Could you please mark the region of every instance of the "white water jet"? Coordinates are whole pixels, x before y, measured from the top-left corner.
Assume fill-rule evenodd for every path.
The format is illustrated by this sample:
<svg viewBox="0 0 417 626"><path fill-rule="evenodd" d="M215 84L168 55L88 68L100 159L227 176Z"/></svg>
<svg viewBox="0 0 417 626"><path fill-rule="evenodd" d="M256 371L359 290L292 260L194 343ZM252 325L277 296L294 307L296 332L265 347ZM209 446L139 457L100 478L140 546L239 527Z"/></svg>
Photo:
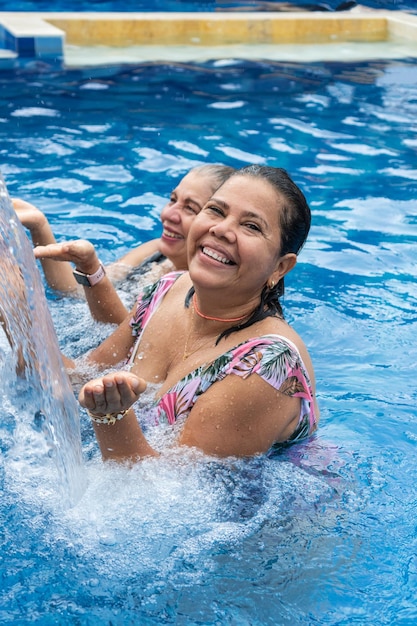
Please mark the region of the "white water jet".
<svg viewBox="0 0 417 626"><path fill-rule="evenodd" d="M43 481L62 505L71 506L81 497L85 487L81 448L78 405L60 355L57 338L48 308L42 283L29 240L12 206L4 180L0 173L0 313L2 325L5 332L0 345L0 368L2 381L0 418L7 427L11 443L7 452L7 463L13 465L19 476L32 481ZM51 458L54 466L51 471Z"/></svg>

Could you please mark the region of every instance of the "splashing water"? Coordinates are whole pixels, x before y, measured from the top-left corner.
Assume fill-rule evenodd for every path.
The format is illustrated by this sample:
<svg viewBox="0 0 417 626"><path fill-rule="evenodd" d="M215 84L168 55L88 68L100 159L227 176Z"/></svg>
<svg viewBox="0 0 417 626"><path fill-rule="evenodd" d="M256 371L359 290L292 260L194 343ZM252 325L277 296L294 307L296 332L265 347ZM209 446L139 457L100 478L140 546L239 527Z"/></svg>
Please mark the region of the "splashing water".
<svg viewBox="0 0 417 626"><path fill-rule="evenodd" d="M29 241L12 207L5 183L0 174L0 313L4 334L0 343L0 370L3 382L2 395L2 431L7 432L7 442L1 444L7 455L8 468L35 486L41 482L48 485L50 496L66 506L74 504L81 496L85 487L81 471L82 463L78 408L69 380L59 354L59 347L47 305L40 277Z"/></svg>

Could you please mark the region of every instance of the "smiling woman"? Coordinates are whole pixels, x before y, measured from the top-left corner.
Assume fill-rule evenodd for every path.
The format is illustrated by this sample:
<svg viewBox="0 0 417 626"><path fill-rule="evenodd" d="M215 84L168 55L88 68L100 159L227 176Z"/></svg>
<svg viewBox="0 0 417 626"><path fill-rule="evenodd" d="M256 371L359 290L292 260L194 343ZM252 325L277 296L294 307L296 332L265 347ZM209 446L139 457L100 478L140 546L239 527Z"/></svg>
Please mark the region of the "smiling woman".
<svg viewBox="0 0 417 626"><path fill-rule="evenodd" d="M91 362L107 367L114 366L129 355L127 371L118 371L89 382L81 389L80 402L89 412L104 459L135 461L157 453L147 442L131 407L144 391L148 383L158 385L155 401L158 421L183 422L178 439L179 444L196 447L208 454L223 456L247 456L267 452L274 443L298 440L312 433L317 428L318 412L315 400L314 372L309 355L301 339L284 320L278 298L283 289L283 278L293 267L310 228L310 211L304 196L284 170L265 166L248 166L234 173L215 193L192 223L188 239L189 273L175 272L167 275L140 297L132 320L128 319L88 357Z"/></svg>

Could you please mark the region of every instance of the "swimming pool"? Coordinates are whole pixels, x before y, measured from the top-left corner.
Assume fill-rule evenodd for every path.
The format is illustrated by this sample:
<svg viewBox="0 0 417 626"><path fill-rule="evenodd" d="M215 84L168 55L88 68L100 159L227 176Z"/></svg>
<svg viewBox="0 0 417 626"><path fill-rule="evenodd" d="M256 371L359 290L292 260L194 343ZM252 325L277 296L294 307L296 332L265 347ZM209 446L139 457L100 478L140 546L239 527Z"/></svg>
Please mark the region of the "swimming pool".
<svg viewBox="0 0 417 626"><path fill-rule="evenodd" d="M309 346L315 365L323 421L316 439L263 459L232 464L168 457L143 463L131 472L102 466L87 419L81 416L87 490L76 506L62 511L41 475L34 490L25 481L25 472L36 468L36 460L13 462L16 443L9 423L1 425L1 512L4 522L0 621L4 623L75 624L374 624L414 624L417 618L416 599L416 389L411 376L417 359L416 339L417 139L417 68L415 59L400 61L307 64L218 60L202 64L146 65L51 72L27 69L0 75L0 167L11 195L25 197L46 211L59 238L87 237L96 244L105 263L157 233L158 213L169 190L189 167L205 161L221 161L236 166L252 162L285 166L305 191L314 213L310 239L286 287L285 313ZM47 290L48 302L62 346L70 355L87 348L96 327L89 321L83 304L57 298Z"/></svg>

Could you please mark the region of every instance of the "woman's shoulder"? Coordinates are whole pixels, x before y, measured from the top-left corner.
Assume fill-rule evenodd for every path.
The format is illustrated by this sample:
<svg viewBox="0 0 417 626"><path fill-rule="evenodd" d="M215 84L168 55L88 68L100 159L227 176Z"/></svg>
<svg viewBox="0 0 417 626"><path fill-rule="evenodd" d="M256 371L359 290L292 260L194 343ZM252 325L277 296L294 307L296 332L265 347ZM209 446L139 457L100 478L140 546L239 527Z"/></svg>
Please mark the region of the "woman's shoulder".
<svg viewBox="0 0 417 626"><path fill-rule="evenodd" d="M282 339L286 340L291 344L296 347L297 351L302 355L307 353L306 345L300 336L292 327L288 322L281 318L273 317L268 317L261 321L257 330L258 330L260 336L271 335L277 335Z"/></svg>
<svg viewBox="0 0 417 626"><path fill-rule="evenodd" d="M274 318L268 318L261 323L260 336L264 336L268 335L271 339L275 336L277 337L277 341L286 341L290 347L295 348L299 355L308 373L313 386L315 385L315 378L312 360L306 345L300 336L292 327L289 323L282 319Z"/></svg>

